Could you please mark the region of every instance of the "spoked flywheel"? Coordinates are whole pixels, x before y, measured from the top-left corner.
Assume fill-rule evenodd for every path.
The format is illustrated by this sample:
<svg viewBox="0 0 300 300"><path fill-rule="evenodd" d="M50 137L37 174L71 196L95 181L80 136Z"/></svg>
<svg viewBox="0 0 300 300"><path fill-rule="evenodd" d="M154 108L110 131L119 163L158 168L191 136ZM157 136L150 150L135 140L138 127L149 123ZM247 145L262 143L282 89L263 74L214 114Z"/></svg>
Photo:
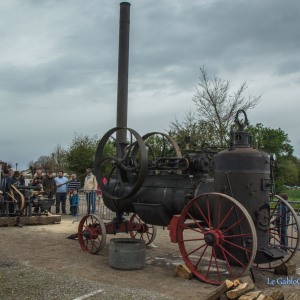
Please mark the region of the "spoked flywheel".
<svg viewBox="0 0 300 300"><path fill-rule="evenodd" d="M170 136L166 134L159 132L151 132L141 137L145 143L148 155L148 170L155 169L159 169L163 170L165 169L169 169L177 165L179 159L183 157L180 149L178 145L174 139Z"/></svg>
<svg viewBox="0 0 300 300"><path fill-rule="evenodd" d="M154 240L156 236L157 231L157 227L154 225L147 224L143 222L137 214L133 214L130 218L130 222L135 223L141 224L142 228L142 230L134 230L129 232L131 237L131 238L144 240L146 245L150 245Z"/></svg>
<svg viewBox="0 0 300 300"><path fill-rule="evenodd" d="M283 250L284 255L280 259L264 263L254 263L252 267L263 269L269 269L274 268L290 260L298 251L300 242L299 235L300 226L297 214L291 205L286 200L281 197L277 195L272 195L270 201L270 216L269 239L269 246Z"/></svg>
<svg viewBox="0 0 300 300"><path fill-rule="evenodd" d="M178 221L177 234L180 251L186 264L196 277L205 282L211 284L220 284L226 279L239 277L251 267L257 251L257 238L254 224L247 210L235 199L226 195L218 193L208 193L200 195L189 201L183 210Z"/></svg>
<svg viewBox="0 0 300 300"><path fill-rule="evenodd" d="M78 228L78 239L81 247L83 251L93 254L97 254L102 250L105 245L106 239L106 229L104 224L102 220L96 215L91 214L83 217L80 222Z"/></svg>
<svg viewBox="0 0 300 300"><path fill-rule="evenodd" d="M99 142L95 159L95 172L97 179L97 181L104 195L115 200L128 198L134 195L138 191L145 179L147 172L148 158L145 144L140 135L132 129L128 128L113 128L106 133ZM118 134L122 134L126 138L122 140L118 140ZM106 182L107 183L102 179L106 178Z"/></svg>

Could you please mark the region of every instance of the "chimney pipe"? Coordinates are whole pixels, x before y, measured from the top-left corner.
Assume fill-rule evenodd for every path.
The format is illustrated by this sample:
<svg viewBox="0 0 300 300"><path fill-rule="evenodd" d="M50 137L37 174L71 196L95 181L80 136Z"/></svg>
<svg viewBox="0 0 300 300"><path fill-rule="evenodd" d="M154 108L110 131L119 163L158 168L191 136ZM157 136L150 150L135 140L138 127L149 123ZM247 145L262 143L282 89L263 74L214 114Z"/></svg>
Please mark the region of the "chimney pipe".
<svg viewBox="0 0 300 300"><path fill-rule="evenodd" d="M122 2L120 5L120 13L119 36L119 48L118 71L118 80L117 103L117 114L116 127L127 127L128 96L128 80L129 58L129 38L130 16L130 3L126 2ZM126 130L117 131L117 141L121 144L125 145L127 140L126 135Z"/></svg>

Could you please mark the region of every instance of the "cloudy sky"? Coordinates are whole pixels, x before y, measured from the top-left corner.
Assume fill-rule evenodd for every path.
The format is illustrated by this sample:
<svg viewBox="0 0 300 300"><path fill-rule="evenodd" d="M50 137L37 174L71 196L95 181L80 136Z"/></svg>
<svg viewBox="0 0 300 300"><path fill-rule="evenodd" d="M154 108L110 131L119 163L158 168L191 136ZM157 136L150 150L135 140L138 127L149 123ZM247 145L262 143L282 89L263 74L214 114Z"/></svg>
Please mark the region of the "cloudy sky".
<svg viewBox="0 0 300 300"><path fill-rule="evenodd" d="M247 94L254 96L262 95L262 100L248 115L252 125L259 122L268 127L282 129L288 134L294 148L296 156L300 157L299 114L300 100L300 0L191 0L187 1L171 0L131 0L131 6L128 126L143 134L154 131L165 132L176 117L180 121L194 106L192 99L198 83L199 66L206 65L210 75L229 79L234 90L245 80L248 84ZM67 149L75 133L80 135L101 136L116 124L117 73L119 19L120 1L110 0L0 0L1 37L0 56L0 159L18 164L21 169L27 167L29 161L34 160L43 155L49 155L58 144Z"/></svg>

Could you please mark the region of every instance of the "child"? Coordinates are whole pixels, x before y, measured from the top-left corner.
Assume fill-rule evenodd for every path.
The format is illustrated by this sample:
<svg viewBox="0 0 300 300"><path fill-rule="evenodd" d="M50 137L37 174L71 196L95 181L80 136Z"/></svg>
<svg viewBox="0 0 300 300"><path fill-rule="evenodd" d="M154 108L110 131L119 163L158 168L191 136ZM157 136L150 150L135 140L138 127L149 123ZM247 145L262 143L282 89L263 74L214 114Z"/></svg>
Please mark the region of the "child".
<svg viewBox="0 0 300 300"><path fill-rule="evenodd" d="M70 198L70 210L72 215L75 216L77 215L77 212L79 203L79 199L77 190L73 190L72 193L71 197Z"/></svg>

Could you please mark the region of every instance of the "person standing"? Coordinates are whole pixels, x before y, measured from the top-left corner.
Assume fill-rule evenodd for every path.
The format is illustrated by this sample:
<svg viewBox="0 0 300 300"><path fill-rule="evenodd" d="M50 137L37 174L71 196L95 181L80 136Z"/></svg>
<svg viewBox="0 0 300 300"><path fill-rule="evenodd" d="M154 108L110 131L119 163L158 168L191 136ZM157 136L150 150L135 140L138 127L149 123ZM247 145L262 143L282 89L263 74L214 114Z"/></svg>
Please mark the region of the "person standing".
<svg viewBox="0 0 300 300"><path fill-rule="evenodd" d="M66 202L68 187L68 178L65 177L63 171L59 171L57 177L55 177L56 187L56 214L59 214L60 212L60 207L61 205L62 213L65 214L66 214Z"/></svg>
<svg viewBox="0 0 300 300"><path fill-rule="evenodd" d="M73 189L72 194L70 197L70 205L71 215L76 216L78 213L79 198L78 193L75 189L74 191Z"/></svg>
<svg viewBox="0 0 300 300"><path fill-rule="evenodd" d="M87 209L87 214L95 214L96 210L96 201L97 183L96 176L92 174L92 169L88 168L89 169L86 169L87 176L85 178L84 185L84 189L86 193Z"/></svg>
<svg viewBox="0 0 300 300"><path fill-rule="evenodd" d="M2 173L1 182L0 194L4 197L3 198L4 203L3 202L2 213L4 214L8 214L10 209L8 203L4 204L5 202L6 201L8 200L7 193L9 190L9 188L12 183L12 178L8 169L4 169Z"/></svg>
<svg viewBox="0 0 300 300"><path fill-rule="evenodd" d="M25 182L24 177L22 177L21 173L19 171L15 171L12 176L12 184L17 185L25 185Z"/></svg>
<svg viewBox="0 0 300 300"><path fill-rule="evenodd" d="M42 175L42 171L43 170L40 169L36 170L36 175L33 179L31 184L32 186L36 186L40 188L42 191L43 186L44 176ZM39 206L35 204L33 204L34 210L32 211L36 214L38 214L40 211Z"/></svg>
<svg viewBox="0 0 300 300"><path fill-rule="evenodd" d="M281 246L288 247L289 241L289 237L288 230L290 222L290 210L286 204L282 201L279 201L279 204L277 210L277 214L276 219L275 219L280 239ZM288 201L288 195L285 193L280 193L279 196L283 199L287 201Z"/></svg>
<svg viewBox="0 0 300 300"><path fill-rule="evenodd" d="M44 178L42 174L42 169L41 171L40 169L36 171L36 175L33 179L32 184L34 186L42 186Z"/></svg>
<svg viewBox="0 0 300 300"><path fill-rule="evenodd" d="M21 186L22 184L24 187L25 184L25 180L23 171L22 171L18 174L20 174L19 181Z"/></svg>
<svg viewBox="0 0 300 300"><path fill-rule="evenodd" d="M54 202L53 198L56 193L56 182L54 178L53 177L53 173L52 171L48 171L47 175L44 179L43 184L43 189L48 199L49 206L46 208L49 213L51 213L51 205L55 203Z"/></svg>
<svg viewBox="0 0 300 300"><path fill-rule="evenodd" d="M12 176L11 183L13 185L18 186L23 185L22 182L21 177L19 171L15 171Z"/></svg>
<svg viewBox="0 0 300 300"><path fill-rule="evenodd" d="M80 182L77 178L77 176L74 172L72 175L71 173L71 180L69 182L68 186L68 190L70 205L70 214L74 213L73 212L71 208L71 198L74 193L75 190L76 192L77 198L78 196L78 192L81 187L81 183ZM79 204L79 200L78 198L77 204ZM77 215L77 212L76 213Z"/></svg>

